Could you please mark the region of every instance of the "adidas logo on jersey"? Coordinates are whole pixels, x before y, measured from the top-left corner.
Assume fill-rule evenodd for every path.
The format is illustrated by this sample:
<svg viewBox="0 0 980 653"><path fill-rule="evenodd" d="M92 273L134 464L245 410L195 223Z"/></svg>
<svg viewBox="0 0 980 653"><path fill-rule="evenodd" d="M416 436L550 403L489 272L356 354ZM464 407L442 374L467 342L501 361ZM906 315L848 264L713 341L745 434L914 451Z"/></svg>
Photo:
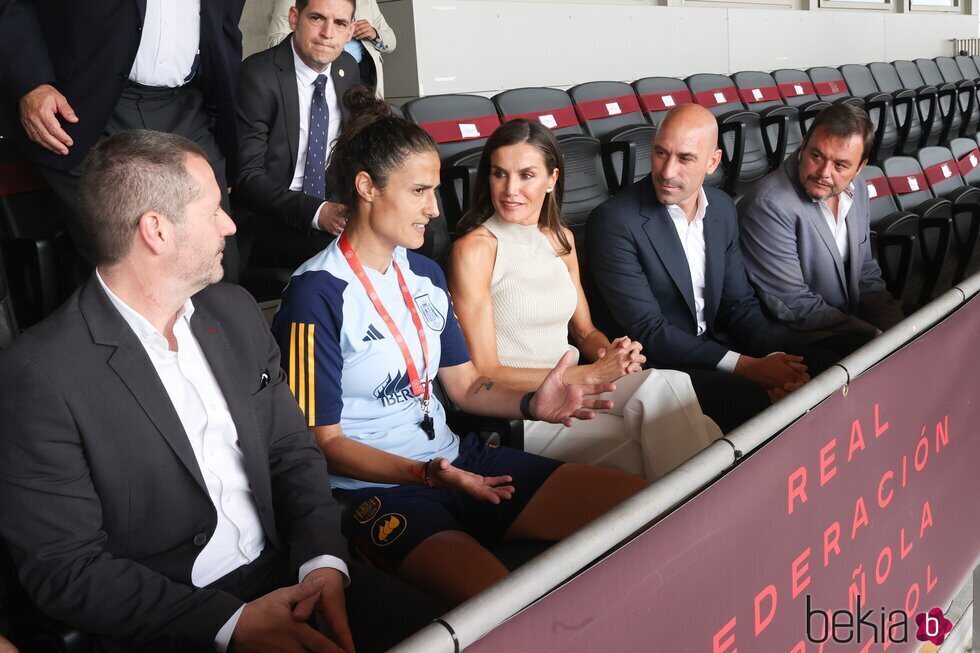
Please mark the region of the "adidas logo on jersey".
<svg viewBox="0 0 980 653"><path fill-rule="evenodd" d="M365 336L362 339L363 342L367 342L381 340L386 337L372 324L370 324L367 331Z"/></svg>

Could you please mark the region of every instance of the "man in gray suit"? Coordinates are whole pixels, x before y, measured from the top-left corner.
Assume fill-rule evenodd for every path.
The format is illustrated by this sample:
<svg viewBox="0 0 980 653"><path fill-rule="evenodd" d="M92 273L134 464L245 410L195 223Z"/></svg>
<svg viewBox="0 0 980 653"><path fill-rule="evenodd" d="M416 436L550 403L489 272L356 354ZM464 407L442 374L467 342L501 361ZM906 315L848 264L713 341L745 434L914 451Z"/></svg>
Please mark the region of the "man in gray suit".
<svg viewBox="0 0 980 653"><path fill-rule="evenodd" d="M900 303L887 292L878 264L871 256L869 200L865 185L852 183L867 162L875 131L864 110L839 103L819 113L799 150L787 158L782 166L754 185L738 204L742 250L748 277L770 314L793 330L789 342L799 342L845 356L904 318Z"/></svg>
<svg viewBox="0 0 980 653"><path fill-rule="evenodd" d="M123 131L104 140L89 153L81 179L79 206L93 239L97 267L91 278L53 315L17 339L0 357L0 529L29 597L45 614L98 637L97 650L108 652L237 651L354 651L345 611L346 545L339 533L339 511L331 496L326 465L280 372L280 353L255 302L240 287L220 283L223 246L236 227L220 206L221 192L202 148L181 136L147 131ZM316 607L325 636L304 623Z"/></svg>

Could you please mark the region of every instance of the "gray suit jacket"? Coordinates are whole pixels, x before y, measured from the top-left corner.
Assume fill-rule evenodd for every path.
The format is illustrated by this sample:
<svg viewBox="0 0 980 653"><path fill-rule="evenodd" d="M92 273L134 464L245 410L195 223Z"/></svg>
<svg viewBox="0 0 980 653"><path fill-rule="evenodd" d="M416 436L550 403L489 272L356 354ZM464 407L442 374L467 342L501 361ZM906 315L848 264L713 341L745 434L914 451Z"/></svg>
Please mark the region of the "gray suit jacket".
<svg viewBox="0 0 980 653"><path fill-rule="evenodd" d="M904 319L900 304L886 290L878 264L871 256L869 201L865 184L855 184L853 203L846 217L849 252L846 270L833 236L817 203L813 202L798 181L798 157L795 152L787 158L782 166L754 185L738 204L742 248L747 273L762 302L774 317L799 332L799 339L808 342L839 333L873 336L878 328L885 330Z"/></svg>
<svg viewBox="0 0 980 653"><path fill-rule="evenodd" d="M193 587L190 574L195 560L215 532L217 516L186 432L143 346L93 277L53 315L17 339L0 357L0 532L7 543L28 596L47 614L84 631L129 643L124 650L154 645L156 650L213 649L216 632L244 602L230 592ZM346 544L339 532L339 511L331 496L326 464L282 375L278 348L252 298L240 287L220 283L197 293L191 326L229 406L269 551L281 555L293 575L301 564L323 553L346 559Z"/></svg>

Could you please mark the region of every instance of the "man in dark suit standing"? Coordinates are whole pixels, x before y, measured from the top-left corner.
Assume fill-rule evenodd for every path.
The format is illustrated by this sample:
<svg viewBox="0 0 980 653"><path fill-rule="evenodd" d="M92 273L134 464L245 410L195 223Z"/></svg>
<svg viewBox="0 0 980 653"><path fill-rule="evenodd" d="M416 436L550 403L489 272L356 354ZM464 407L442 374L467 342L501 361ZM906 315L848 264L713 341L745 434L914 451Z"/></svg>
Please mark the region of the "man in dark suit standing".
<svg viewBox="0 0 980 653"><path fill-rule="evenodd" d="M89 233L85 234L75 211L81 162L99 139L125 129L149 129L183 135L198 143L207 152L223 193L236 171L236 146L233 99L242 52L239 22L245 0L93 0L89 2L59 2L52 0L0 0L0 37L0 83L4 95L0 104L0 134L14 140L72 212L65 220L80 254L94 264ZM237 254L230 240L226 265L231 279L236 278Z"/></svg>
<svg viewBox="0 0 980 653"><path fill-rule="evenodd" d="M634 184L595 209L587 224L587 244L592 275L620 329L641 343L651 366L683 370L689 374L704 412L728 432L809 378L802 357L777 352L781 349L747 281L740 252L734 202L720 190L703 187L703 178L717 168L721 155L715 118L704 107L688 104L673 109L659 127L653 143L651 176Z"/></svg>
<svg viewBox="0 0 980 653"><path fill-rule="evenodd" d="M235 651L353 651L344 600L346 544L339 533L339 511L332 498L327 468L279 368L279 350L252 298L238 286L219 283L225 238L236 228L220 206L221 194L203 148L180 136L132 129L107 138L91 151L83 173L79 207L92 236L97 266L92 276L58 311L19 338L0 357L0 536L6 541L28 596L46 614L99 637L99 650L108 652ZM305 623L314 609L322 620L323 636Z"/></svg>
<svg viewBox="0 0 980 653"><path fill-rule="evenodd" d="M238 91L238 120L240 171L233 195L237 211L255 216L249 228L253 233L248 259L250 267L296 267L324 248L347 224L341 204L325 201L331 196L325 180L326 162L342 126L351 116L342 101L345 91L360 81L357 62L343 49L352 32L354 0L298 0L289 11L290 37L274 47L249 57L242 65Z"/></svg>

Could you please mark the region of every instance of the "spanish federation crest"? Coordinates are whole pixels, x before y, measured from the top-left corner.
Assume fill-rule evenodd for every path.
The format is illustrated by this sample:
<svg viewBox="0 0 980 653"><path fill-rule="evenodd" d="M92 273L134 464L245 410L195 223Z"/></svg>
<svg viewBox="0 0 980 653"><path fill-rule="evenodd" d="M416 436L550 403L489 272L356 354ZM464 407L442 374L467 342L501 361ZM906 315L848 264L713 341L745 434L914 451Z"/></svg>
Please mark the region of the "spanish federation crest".
<svg viewBox="0 0 980 653"><path fill-rule="evenodd" d="M427 293L419 296L415 297L415 302L427 324L433 331L441 332L445 327L445 318L437 309Z"/></svg>

